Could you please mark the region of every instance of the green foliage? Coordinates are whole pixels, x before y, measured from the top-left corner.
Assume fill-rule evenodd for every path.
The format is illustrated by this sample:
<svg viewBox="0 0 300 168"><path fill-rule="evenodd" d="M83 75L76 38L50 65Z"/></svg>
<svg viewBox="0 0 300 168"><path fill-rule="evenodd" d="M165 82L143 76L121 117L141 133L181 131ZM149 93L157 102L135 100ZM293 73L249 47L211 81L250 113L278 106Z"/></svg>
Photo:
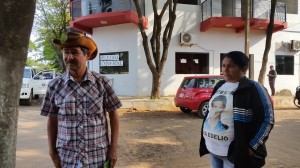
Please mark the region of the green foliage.
<svg viewBox="0 0 300 168"><path fill-rule="evenodd" d="M61 51L53 45L52 40L56 38L64 42L66 32L69 28L70 14L69 5L69 1L63 0L38 0L36 9L35 22L33 30L38 37L35 41L37 48L42 49L42 60L48 62L49 66L56 69L57 71L61 71L63 69L62 64L63 66Z"/></svg>
<svg viewBox="0 0 300 168"><path fill-rule="evenodd" d="M25 66L26 64L26 66L35 67L38 71L45 70L43 69L47 70L51 70L52 68L50 66L43 64L40 62L35 61L34 59L28 58L27 58Z"/></svg>
<svg viewBox="0 0 300 168"><path fill-rule="evenodd" d="M37 45L36 47L35 43L30 40L29 43L29 49L28 47L29 52L32 52L37 50Z"/></svg>

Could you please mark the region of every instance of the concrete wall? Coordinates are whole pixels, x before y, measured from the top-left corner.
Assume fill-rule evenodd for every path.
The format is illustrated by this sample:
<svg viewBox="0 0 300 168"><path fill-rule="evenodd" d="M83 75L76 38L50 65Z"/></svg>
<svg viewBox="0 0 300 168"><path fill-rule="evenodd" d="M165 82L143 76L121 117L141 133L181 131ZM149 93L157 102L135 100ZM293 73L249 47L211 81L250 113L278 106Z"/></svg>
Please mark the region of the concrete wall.
<svg viewBox="0 0 300 168"><path fill-rule="evenodd" d="M204 32L200 32L201 12L201 6L178 4L176 13L177 17L168 54L168 58L165 66L162 78L161 91L161 96L172 96L176 94L177 89L185 75L180 74L175 74L175 52L196 52L209 54L209 74L213 75L218 75L220 71L220 54L235 50L244 51L244 33L236 34L234 29L220 29L214 28ZM146 62L142 41L138 27L133 24L118 25L99 28L95 28L93 36L99 46L99 53L123 51L129 51L129 74L111 75L105 75L113 80L113 87L118 95L129 96L148 96L151 94L152 82L152 75ZM272 45L269 54L269 58L268 65L275 65L275 54L294 55L295 60L294 75L278 75L276 85L277 91L284 89L289 89L294 94L295 87L299 85L299 63L300 61L299 52L292 52L288 49L290 40L300 40L300 14L287 14L288 29L279 32L273 33ZM257 80L261 66L265 43L265 31L250 31L250 53L254 55L254 79ZM192 47L179 45L179 35L183 32L193 33L195 43ZM146 32L150 40L153 23L153 17L151 1L146 1L146 16L148 19L149 28ZM99 59L97 57L90 65L92 70L99 71ZM267 80L267 76L265 79L265 86L269 89ZM162 25L166 25L167 21L164 17Z"/></svg>
<svg viewBox="0 0 300 168"><path fill-rule="evenodd" d="M110 79L112 79L113 87L115 91L118 95L122 95L135 96L137 95L138 81L137 75L138 69L137 71L138 65L138 58L139 56L137 43L138 35L139 31L135 25L131 24L120 24L122 25L111 26L93 29L93 38L99 47L98 52L101 53L115 52L128 51L129 53L129 74L104 74ZM91 65L91 69L99 73L99 56L92 61Z"/></svg>

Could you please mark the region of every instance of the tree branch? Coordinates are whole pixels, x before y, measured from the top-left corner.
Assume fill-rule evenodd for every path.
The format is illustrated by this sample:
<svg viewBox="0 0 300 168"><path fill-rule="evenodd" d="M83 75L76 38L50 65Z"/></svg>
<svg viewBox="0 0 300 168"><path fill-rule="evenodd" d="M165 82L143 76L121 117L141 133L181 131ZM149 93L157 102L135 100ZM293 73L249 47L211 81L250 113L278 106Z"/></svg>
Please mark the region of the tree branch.
<svg viewBox="0 0 300 168"><path fill-rule="evenodd" d="M139 0L133 0L135 4L138 16L138 26L140 30L142 38L143 41L142 41L144 48L146 59L148 65L151 72L154 74L156 73L154 64L153 64L148 43L148 38L145 32L144 26L143 23L143 18L139 2L137 1Z"/></svg>

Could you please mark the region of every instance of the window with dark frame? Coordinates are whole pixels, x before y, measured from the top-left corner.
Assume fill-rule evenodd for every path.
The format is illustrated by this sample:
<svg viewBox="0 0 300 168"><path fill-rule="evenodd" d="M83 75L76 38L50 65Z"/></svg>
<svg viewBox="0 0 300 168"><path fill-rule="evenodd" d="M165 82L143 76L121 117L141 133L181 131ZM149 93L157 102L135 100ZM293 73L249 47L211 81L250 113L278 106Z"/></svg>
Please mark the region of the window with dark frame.
<svg viewBox="0 0 300 168"><path fill-rule="evenodd" d="M175 62L176 60L175 67L175 73L178 74L209 74L209 54L207 53L190 53L178 52L176 53L175 54Z"/></svg>
<svg viewBox="0 0 300 168"><path fill-rule="evenodd" d="M275 70L276 70L278 75L294 75L294 56L288 55L276 55L276 65Z"/></svg>
<svg viewBox="0 0 300 168"><path fill-rule="evenodd" d="M128 74L129 72L129 55L128 51L123 51L125 52L119 52L101 53L99 54L100 72L102 74Z"/></svg>
<svg viewBox="0 0 300 168"><path fill-rule="evenodd" d="M183 4L196 5L200 4L200 0L178 0L177 3L179 4Z"/></svg>

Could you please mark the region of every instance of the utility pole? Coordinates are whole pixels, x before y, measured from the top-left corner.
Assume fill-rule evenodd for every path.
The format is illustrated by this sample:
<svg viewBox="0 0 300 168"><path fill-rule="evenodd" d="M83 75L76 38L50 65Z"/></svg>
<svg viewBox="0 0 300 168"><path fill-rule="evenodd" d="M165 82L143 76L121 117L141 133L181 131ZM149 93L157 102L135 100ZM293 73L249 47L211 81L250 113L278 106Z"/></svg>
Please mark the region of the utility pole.
<svg viewBox="0 0 300 168"><path fill-rule="evenodd" d="M245 21L245 39L244 48L244 52L248 57L249 55L249 44L250 38L249 40L250 29L249 31L250 27L250 0L246 0L246 6Z"/></svg>
<svg viewBox="0 0 300 168"><path fill-rule="evenodd" d="M246 0L246 4L245 5L246 8L245 13L246 11L245 16L245 36L244 49L244 53L248 56L249 60L249 78L253 80L254 78L254 60L253 55L251 56L249 55L249 51L250 35L250 11L251 3L250 1L252 0Z"/></svg>

